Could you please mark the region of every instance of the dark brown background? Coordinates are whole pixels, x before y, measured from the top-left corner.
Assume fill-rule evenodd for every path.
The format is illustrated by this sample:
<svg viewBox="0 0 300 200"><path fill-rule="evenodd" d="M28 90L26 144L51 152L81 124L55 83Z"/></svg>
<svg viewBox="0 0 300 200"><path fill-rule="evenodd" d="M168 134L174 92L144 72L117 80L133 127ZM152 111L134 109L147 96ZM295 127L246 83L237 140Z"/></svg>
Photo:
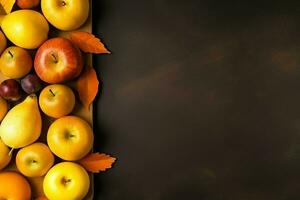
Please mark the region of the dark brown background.
<svg viewBox="0 0 300 200"><path fill-rule="evenodd" d="M113 170L96 176L96 192L95 199L108 200L281 200L300 200L300 17L300 1L294 0L290 1L196 0L94 0L94 33L100 36L114 54L107 56L97 56L95 65L104 83L102 94L97 100L95 118L96 150L106 152L119 158Z"/></svg>

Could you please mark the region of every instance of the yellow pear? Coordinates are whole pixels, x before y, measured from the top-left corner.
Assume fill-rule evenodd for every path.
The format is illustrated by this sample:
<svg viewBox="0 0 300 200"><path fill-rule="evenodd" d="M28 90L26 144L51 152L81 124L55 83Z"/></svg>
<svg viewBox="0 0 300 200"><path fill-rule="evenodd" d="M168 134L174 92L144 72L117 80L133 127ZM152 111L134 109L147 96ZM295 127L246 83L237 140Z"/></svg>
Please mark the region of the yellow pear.
<svg viewBox="0 0 300 200"><path fill-rule="evenodd" d="M49 26L47 21L42 14L36 11L30 10L19 10L13 12L9 14L4 17L1 23L1 27L7 38L16 45L23 48L30 49L34 49L39 47L48 37Z"/></svg>
<svg viewBox="0 0 300 200"><path fill-rule="evenodd" d="M36 141L39 137L41 133L42 124L40 112L38 106L38 101L36 95L32 94L32 95L28 96L24 101L14 107L7 113L0 126L0 136L3 142L8 146L15 149L24 147Z"/></svg>

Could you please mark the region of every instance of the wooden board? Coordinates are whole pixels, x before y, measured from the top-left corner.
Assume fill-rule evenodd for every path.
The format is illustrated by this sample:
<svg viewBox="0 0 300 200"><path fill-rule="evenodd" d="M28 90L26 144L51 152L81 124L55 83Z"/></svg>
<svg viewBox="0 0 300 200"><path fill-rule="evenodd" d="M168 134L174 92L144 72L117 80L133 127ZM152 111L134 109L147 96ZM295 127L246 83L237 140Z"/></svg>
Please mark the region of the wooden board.
<svg viewBox="0 0 300 200"><path fill-rule="evenodd" d="M92 126L93 126L93 109L92 104L89 110L83 107L78 98L76 100L76 105L73 112L72 111L71 115L75 115L80 117L84 119ZM33 199L39 196L43 196L43 190L42 185L43 181L43 177L39 177L37 178L28 178L32 188L32 197ZM50 118L43 115L42 114L43 120L43 126L41 136L39 139L40 142L42 142L46 143L46 138L47 132L49 125L55 120ZM92 32L92 0L90 0L90 11L89 16L85 24L77 31L81 31ZM68 32L61 31L55 30L50 30L49 34L49 38L59 36L68 38ZM93 200L94 188L93 174L90 174L90 178L91 184L89 192L85 198L83 199L86 200ZM12 170L17 171L15 164L15 160L14 160L17 150L13 153L13 158L9 166L5 169L3 170ZM89 54L88 55L84 55L85 59L85 66L92 66L92 56L93 55ZM4 77L0 72L0 83L8 77ZM71 86L75 84L71 82L67 84Z"/></svg>

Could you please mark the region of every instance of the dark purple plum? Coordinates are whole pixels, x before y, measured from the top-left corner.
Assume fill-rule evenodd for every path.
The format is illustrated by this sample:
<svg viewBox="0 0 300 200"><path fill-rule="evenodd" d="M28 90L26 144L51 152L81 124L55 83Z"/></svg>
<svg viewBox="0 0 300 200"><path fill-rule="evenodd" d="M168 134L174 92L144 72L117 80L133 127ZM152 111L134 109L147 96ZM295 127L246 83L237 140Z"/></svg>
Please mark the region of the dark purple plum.
<svg viewBox="0 0 300 200"><path fill-rule="evenodd" d="M7 100L12 101L16 101L20 99L22 94L20 85L16 80L12 79L8 79L4 81L0 84L0 96Z"/></svg>
<svg viewBox="0 0 300 200"><path fill-rule="evenodd" d="M41 88L41 82L37 75L33 74L29 74L22 79L21 80L21 86L24 91L28 94L30 94L38 92Z"/></svg>

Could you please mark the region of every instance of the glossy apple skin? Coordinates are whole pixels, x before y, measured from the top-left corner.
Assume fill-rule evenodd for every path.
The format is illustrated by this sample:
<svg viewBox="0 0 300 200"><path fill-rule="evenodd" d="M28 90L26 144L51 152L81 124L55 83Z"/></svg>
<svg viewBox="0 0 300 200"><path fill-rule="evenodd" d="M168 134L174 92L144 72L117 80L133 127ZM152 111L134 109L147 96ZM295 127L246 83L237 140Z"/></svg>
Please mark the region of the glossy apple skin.
<svg viewBox="0 0 300 200"><path fill-rule="evenodd" d="M44 88L41 92L39 96L39 104L42 111L47 115L54 118L59 118L67 115L71 113L75 105L75 96L72 90L72 89L65 85L59 84L53 84L55 85L50 85Z"/></svg>
<svg viewBox="0 0 300 200"><path fill-rule="evenodd" d="M1 54L0 61L0 68L3 75L10 78L14 79L18 79L24 77L25 75L29 73L32 68L33 63L32 58L28 51L20 47L16 46L12 46L5 49L5 51Z"/></svg>
<svg viewBox="0 0 300 200"><path fill-rule="evenodd" d="M16 156L16 164L18 169L21 173L27 177L39 177L45 175L52 166L54 163L54 156L50 150L48 146L42 143L36 143L29 145L19 150Z"/></svg>
<svg viewBox="0 0 300 200"><path fill-rule="evenodd" d="M43 14L52 25L58 29L66 31L69 31L77 29L87 20L89 13L89 0L41 0L41 7Z"/></svg>
<svg viewBox="0 0 300 200"><path fill-rule="evenodd" d="M48 199L55 200L75 200L84 199L88 192L90 186L90 182L88 174L84 168L78 164L70 162L63 162L56 165L49 170L44 179L43 184L43 189L45 194Z"/></svg>
<svg viewBox="0 0 300 200"><path fill-rule="evenodd" d="M48 130L47 137L47 142L50 149L55 155L67 161L73 161L80 160L90 152L92 148L94 139L93 131L90 125L84 120L76 116L65 116L54 121L51 125Z"/></svg>
<svg viewBox="0 0 300 200"><path fill-rule="evenodd" d="M8 165L11 160L11 154L9 154L10 148L9 150L8 146L5 145L1 139L0 140L0 171Z"/></svg>
<svg viewBox="0 0 300 200"><path fill-rule="evenodd" d="M51 84L62 83L73 79L79 76L82 70L83 66L83 59L80 50L69 40L64 38L58 37L59 38L54 38L47 41L41 45L36 54L34 62L34 67L36 72L40 79L46 82Z"/></svg>
<svg viewBox="0 0 300 200"><path fill-rule="evenodd" d="M28 94L36 93L41 89L42 85L41 81L37 75L33 74L29 74L22 79L21 80L21 86L23 90L24 91Z"/></svg>
<svg viewBox="0 0 300 200"><path fill-rule="evenodd" d="M30 9L36 7L40 4L40 0L17 0L16 3L20 8L25 9Z"/></svg>
<svg viewBox="0 0 300 200"><path fill-rule="evenodd" d="M21 89L19 84L16 80L12 79L8 79L4 81L0 84L0 97L1 95L4 99L12 101L16 101L20 99L21 97Z"/></svg>

